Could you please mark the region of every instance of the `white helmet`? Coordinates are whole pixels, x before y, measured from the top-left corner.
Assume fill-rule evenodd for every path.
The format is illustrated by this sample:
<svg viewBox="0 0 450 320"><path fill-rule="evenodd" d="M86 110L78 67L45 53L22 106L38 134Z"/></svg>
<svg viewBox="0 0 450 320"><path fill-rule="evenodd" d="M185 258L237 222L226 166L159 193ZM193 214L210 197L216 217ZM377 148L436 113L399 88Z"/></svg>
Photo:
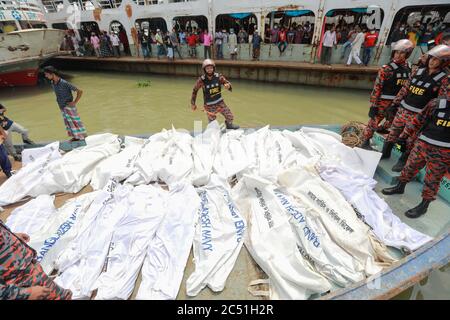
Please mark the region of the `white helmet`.
<svg viewBox="0 0 450 320"><path fill-rule="evenodd" d="M406 39L402 39L392 44L391 49L392 47L392 51L396 51L405 52L407 55L408 58L414 49L415 46L414 45L410 40Z"/></svg>
<svg viewBox="0 0 450 320"><path fill-rule="evenodd" d="M205 59L202 64L202 68L205 72L205 68L208 66L213 66L215 69L215 65L216 66L214 61L211 59Z"/></svg>
<svg viewBox="0 0 450 320"><path fill-rule="evenodd" d="M428 57L429 56L432 56L440 60L445 64L449 63L450 61L450 46L446 45L437 45L427 52Z"/></svg>

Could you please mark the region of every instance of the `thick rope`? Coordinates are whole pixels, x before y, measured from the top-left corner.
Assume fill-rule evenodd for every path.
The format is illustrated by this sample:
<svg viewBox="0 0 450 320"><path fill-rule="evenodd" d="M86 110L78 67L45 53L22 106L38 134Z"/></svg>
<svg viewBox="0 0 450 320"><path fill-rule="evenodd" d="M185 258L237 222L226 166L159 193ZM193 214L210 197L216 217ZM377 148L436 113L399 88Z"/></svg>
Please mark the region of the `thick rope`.
<svg viewBox="0 0 450 320"><path fill-rule="evenodd" d="M350 121L349 123L345 124L341 127L341 130L342 142L346 145L350 147L356 147L361 145L363 141L363 133L366 125L363 123L356 121Z"/></svg>

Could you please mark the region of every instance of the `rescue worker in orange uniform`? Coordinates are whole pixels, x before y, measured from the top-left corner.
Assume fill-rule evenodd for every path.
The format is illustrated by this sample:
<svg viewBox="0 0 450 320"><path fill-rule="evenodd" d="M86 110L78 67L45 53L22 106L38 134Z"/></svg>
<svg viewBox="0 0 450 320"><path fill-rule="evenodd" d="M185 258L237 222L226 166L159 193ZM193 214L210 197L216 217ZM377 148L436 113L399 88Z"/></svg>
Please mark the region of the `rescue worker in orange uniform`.
<svg viewBox="0 0 450 320"><path fill-rule="evenodd" d="M417 114L421 112L428 102L439 96L445 96L448 82L448 75L445 69L450 61L450 47L445 45L439 45L428 51L427 56L428 60L425 68L418 68L416 72L412 74L410 79L400 91L387 111L388 114L395 114L389 134L384 144L381 159L385 159L390 157L392 148L405 128ZM405 146L401 147L404 151L401 157L391 170L400 172L406 163L411 150L417 137L417 133L409 135Z"/></svg>
<svg viewBox="0 0 450 320"><path fill-rule="evenodd" d="M202 68L205 73L200 77L199 77L193 89L191 100L191 107L194 112L197 108L196 103L197 92L201 87L203 89L204 103L204 109L207 114L209 122L214 121L216 118L217 113L221 113L225 118L226 129L239 129L239 126L233 124L234 117L231 111L225 103L221 93L221 87L223 86L230 91L232 91L231 83L222 75L216 72L215 71L215 64L213 60L209 59L205 59L202 64Z"/></svg>
<svg viewBox="0 0 450 320"><path fill-rule="evenodd" d="M447 84L446 91L446 96L441 96L437 99L431 100L424 109L413 118L412 122L408 123L404 130L400 136L400 140L406 141L408 137L420 132L405 166L401 172L398 183L393 187L383 189L382 193L387 195L398 194L403 194L407 183L412 180L423 167L427 167L422 195L422 202L414 208L407 211L405 215L410 218L417 218L426 213L430 202L436 199L442 178L450 169L450 89Z"/></svg>
<svg viewBox="0 0 450 320"><path fill-rule="evenodd" d="M374 132L378 130L380 133L379 125L384 118L385 120L382 129L389 129L392 119L387 119L386 114L386 110L390 105L404 84L409 78L411 70L407 62L407 60L414 48L413 42L403 38L392 45L392 58L391 62L381 67L378 74L370 99L371 106L368 114L370 119L363 133L364 140L361 147L365 149L371 149L370 144L370 140L373 136Z"/></svg>
<svg viewBox="0 0 450 320"><path fill-rule="evenodd" d="M71 299L72 295L71 291L62 288L55 284L51 278L50 279L36 260L36 252L25 243L29 241L29 236L22 233L15 234L6 226L0 220L0 300L66 300Z"/></svg>

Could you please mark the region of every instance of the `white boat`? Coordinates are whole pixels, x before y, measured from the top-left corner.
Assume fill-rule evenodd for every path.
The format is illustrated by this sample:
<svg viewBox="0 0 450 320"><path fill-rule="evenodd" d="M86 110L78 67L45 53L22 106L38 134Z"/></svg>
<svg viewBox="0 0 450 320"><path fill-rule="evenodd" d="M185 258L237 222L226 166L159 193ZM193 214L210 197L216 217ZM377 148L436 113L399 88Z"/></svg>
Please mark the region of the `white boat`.
<svg viewBox="0 0 450 320"><path fill-rule="evenodd" d="M35 0L5 0L0 2L0 87L11 86L31 86L37 84L37 78L39 65L45 60L59 53L60 45L64 35L64 31L55 29L47 29L44 12L40 3Z"/></svg>

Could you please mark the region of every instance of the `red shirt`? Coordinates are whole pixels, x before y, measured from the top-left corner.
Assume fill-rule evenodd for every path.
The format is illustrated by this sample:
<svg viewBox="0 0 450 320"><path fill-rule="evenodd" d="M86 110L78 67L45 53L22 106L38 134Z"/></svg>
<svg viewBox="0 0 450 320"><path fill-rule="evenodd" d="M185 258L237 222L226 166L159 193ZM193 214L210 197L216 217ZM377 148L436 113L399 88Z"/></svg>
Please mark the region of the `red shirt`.
<svg viewBox="0 0 450 320"><path fill-rule="evenodd" d="M279 36L279 41L281 42L285 42L286 40L286 31L280 31Z"/></svg>
<svg viewBox="0 0 450 320"><path fill-rule="evenodd" d="M366 33L365 36L365 41L364 46L367 47L374 47L376 43L378 36L378 34L376 33Z"/></svg>
<svg viewBox="0 0 450 320"><path fill-rule="evenodd" d="M189 46L195 46L197 42L197 36L193 34L187 37L187 41Z"/></svg>

